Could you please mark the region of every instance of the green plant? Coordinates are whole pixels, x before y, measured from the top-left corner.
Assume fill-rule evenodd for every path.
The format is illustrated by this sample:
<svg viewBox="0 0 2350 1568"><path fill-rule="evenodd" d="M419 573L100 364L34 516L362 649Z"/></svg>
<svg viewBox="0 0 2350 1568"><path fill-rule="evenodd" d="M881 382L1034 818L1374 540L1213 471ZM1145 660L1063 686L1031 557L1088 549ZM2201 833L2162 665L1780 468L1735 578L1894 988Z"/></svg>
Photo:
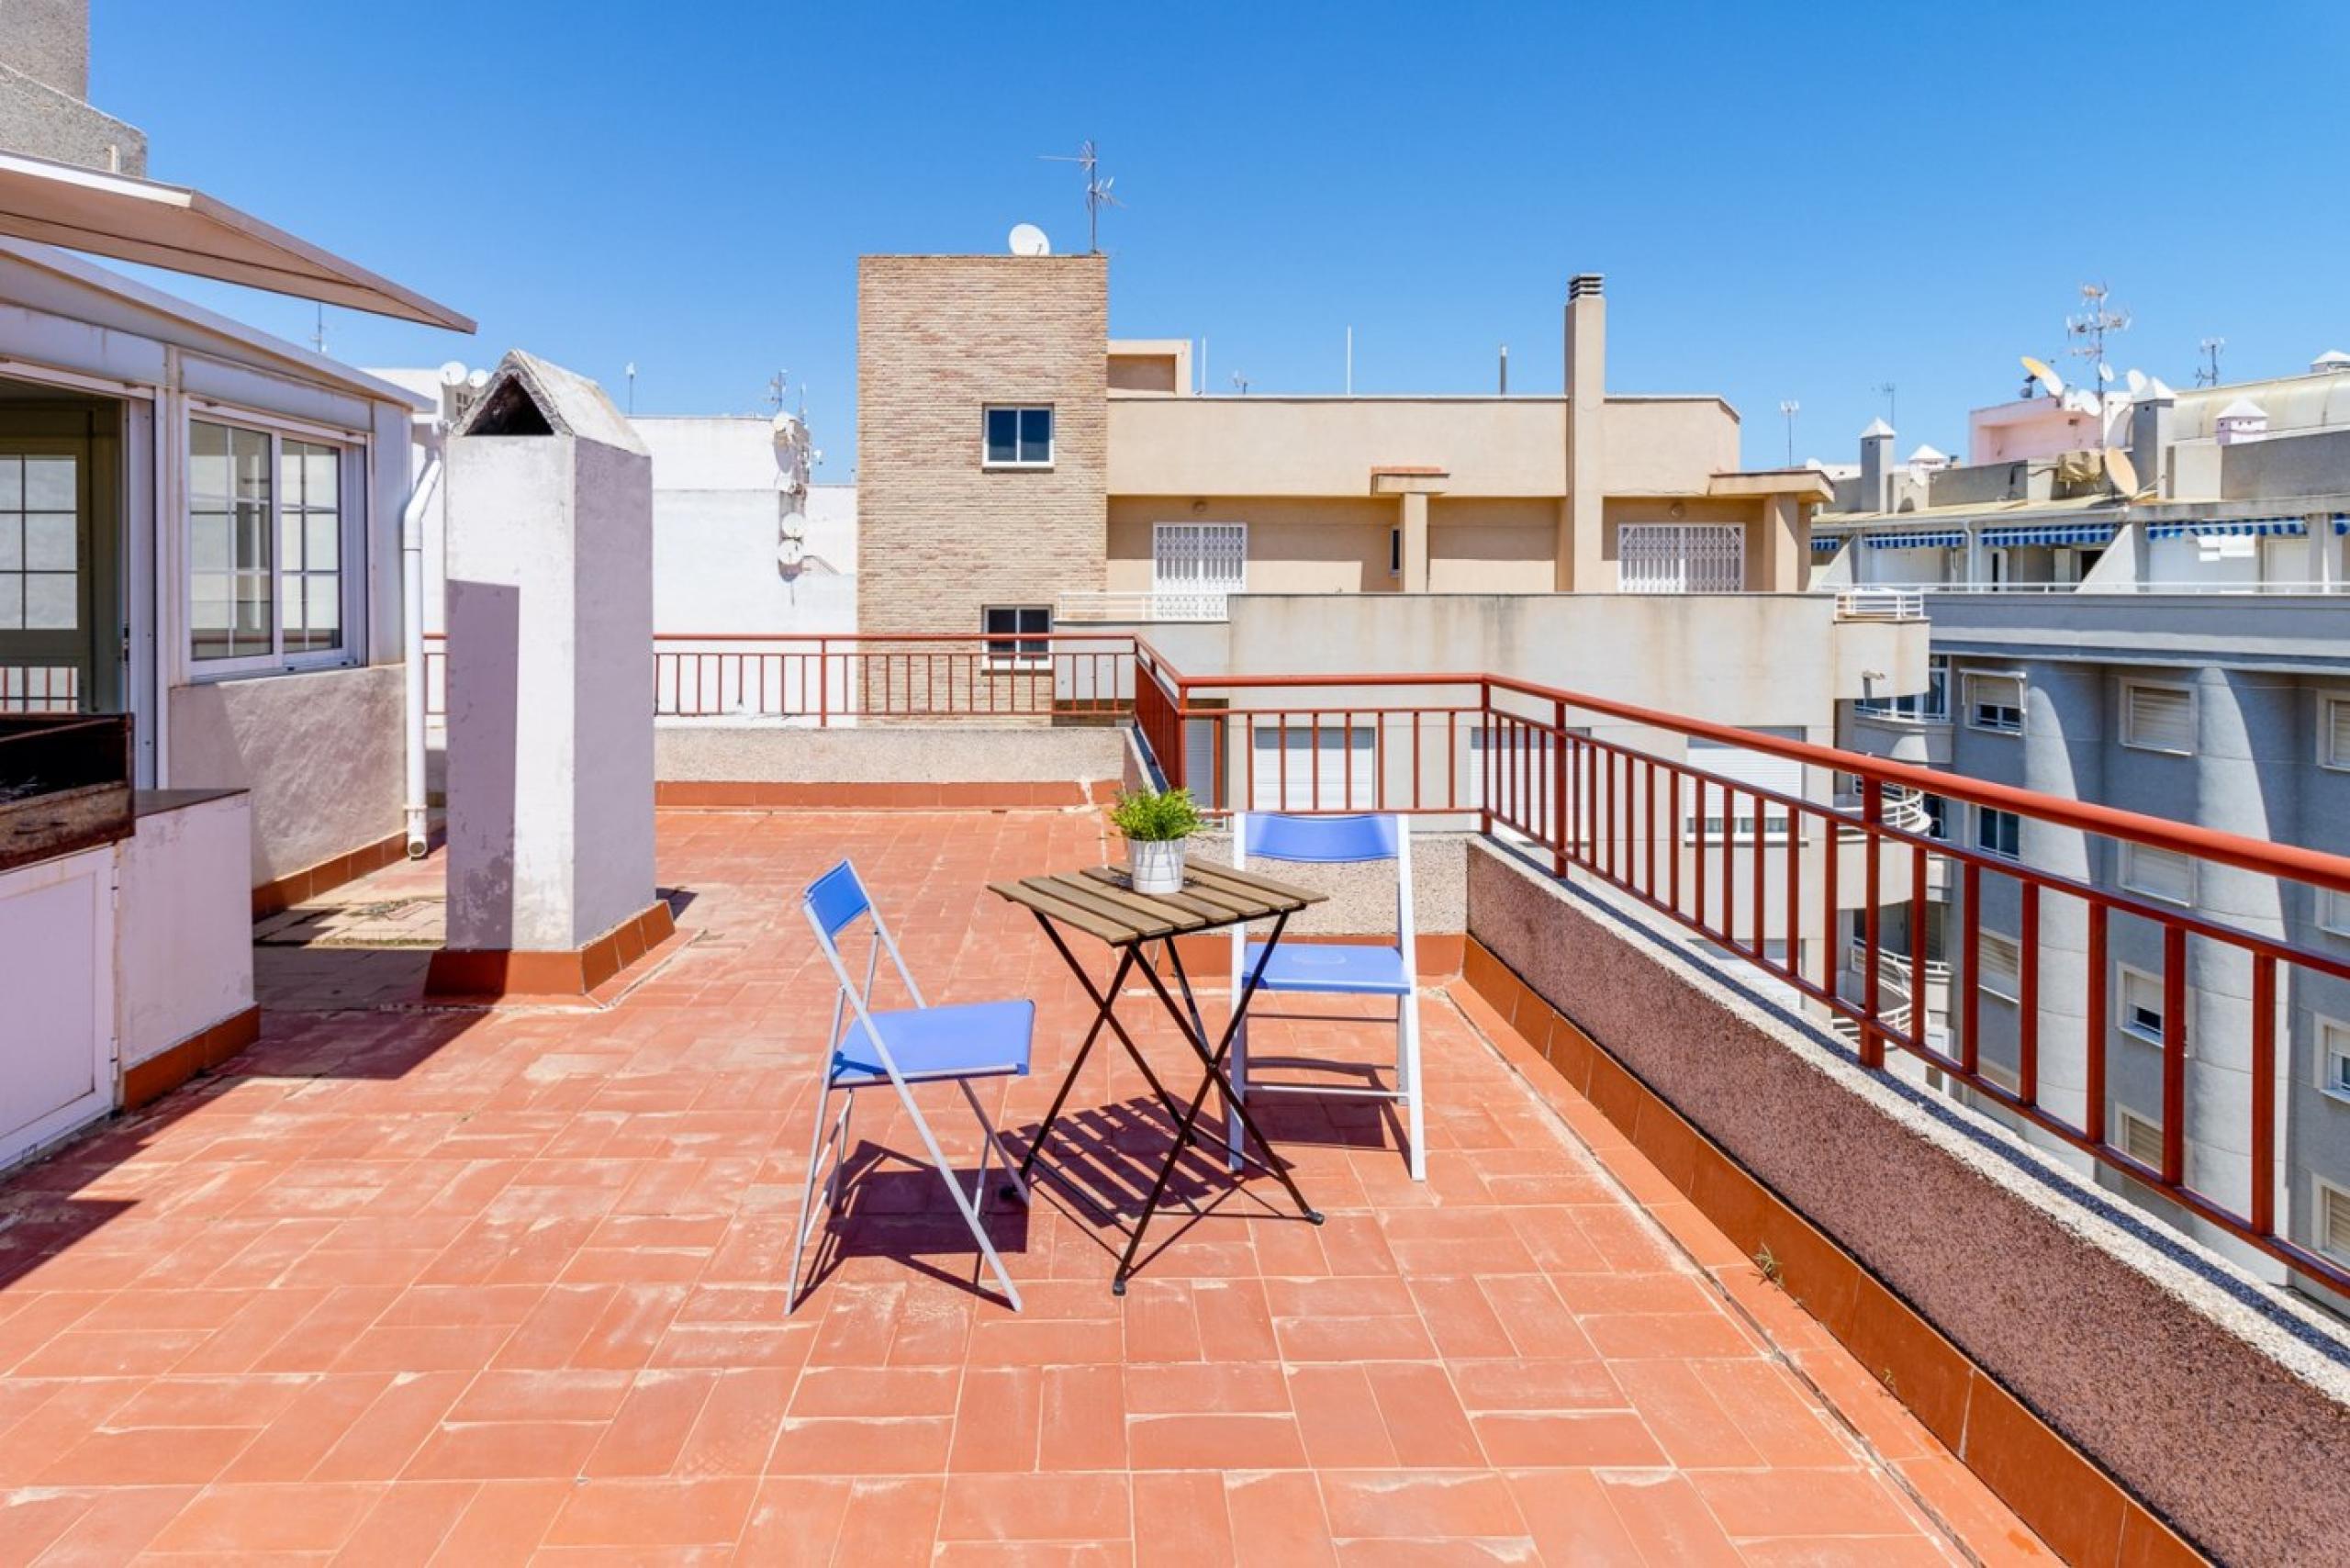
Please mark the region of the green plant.
<svg viewBox="0 0 2350 1568"><path fill-rule="evenodd" d="M1203 824L1203 817L1188 789L1180 788L1164 791L1140 790L1121 792L1110 814L1111 821L1128 839L1139 842L1166 842L1184 839L1199 832Z"/></svg>

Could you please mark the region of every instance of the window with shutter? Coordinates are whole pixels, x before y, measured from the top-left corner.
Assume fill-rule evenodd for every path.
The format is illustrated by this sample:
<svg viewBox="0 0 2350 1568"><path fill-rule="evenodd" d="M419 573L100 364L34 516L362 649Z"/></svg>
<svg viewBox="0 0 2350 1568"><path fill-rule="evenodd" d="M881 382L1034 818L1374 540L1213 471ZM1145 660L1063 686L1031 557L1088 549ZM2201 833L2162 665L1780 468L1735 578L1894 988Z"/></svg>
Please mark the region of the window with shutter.
<svg viewBox="0 0 2350 1568"><path fill-rule="evenodd" d="M2335 935L2350 935L2350 894L2332 890L2319 890L2318 921L2322 928Z"/></svg>
<svg viewBox="0 0 2350 1568"><path fill-rule="evenodd" d="M2336 1099L2350 1100L2350 1025L2333 1019L2321 1019L2319 1024L2322 1066L2321 1089Z"/></svg>
<svg viewBox="0 0 2350 1568"><path fill-rule="evenodd" d="M2009 1001L2018 1000L2020 991L2020 949L2016 942L2005 936L1986 931L1980 933L1978 952L1979 989L1985 993Z"/></svg>
<svg viewBox="0 0 2350 1568"><path fill-rule="evenodd" d="M2184 854L2126 842L2121 852L2121 884L2130 890L2170 902L2192 904L2195 886L2194 862Z"/></svg>
<svg viewBox="0 0 2350 1568"><path fill-rule="evenodd" d="M2193 753L2193 705L2191 693L2184 689L2129 683L2123 689L2122 744L2130 747L2182 755Z"/></svg>
<svg viewBox="0 0 2350 1568"><path fill-rule="evenodd" d="M2124 1107L2116 1107L2117 1147L2132 1159L2157 1170L2161 1168L2163 1154L2163 1134L2160 1123Z"/></svg>
<svg viewBox="0 0 2350 1568"><path fill-rule="evenodd" d="M2318 1206L2317 1241L2321 1249L2339 1260L2350 1260L2350 1193L2319 1179L2317 1182Z"/></svg>
<svg viewBox="0 0 2350 1568"><path fill-rule="evenodd" d="M2321 763L2330 767L2350 769L2350 699L2335 698L2324 701L2321 717Z"/></svg>
<svg viewBox="0 0 2350 1568"><path fill-rule="evenodd" d="M1798 799L1804 791L1804 766L1801 762L1694 737L1688 745L1688 766L1709 778L1684 781L1683 801L1684 839L1694 840L1697 827L1697 802L1702 792L1707 838L1713 845L1721 845L1726 828L1734 833L1734 842L1751 844L1754 839L1757 799L1749 790L1759 789ZM1781 801L1762 800L1761 815L1767 842L1784 842L1789 830L1791 808ZM1734 811L1725 812L1726 780L1734 798Z"/></svg>
<svg viewBox="0 0 2350 1568"><path fill-rule="evenodd" d="M2152 1044L2164 1043L2165 1024L2164 988L2158 977L2123 966L2120 970L2119 1002L2115 1022L2122 1031Z"/></svg>
<svg viewBox="0 0 2350 1568"><path fill-rule="evenodd" d="M1975 729L2007 733L2020 733L2023 726L2023 682L2019 676L1970 675L1966 678L1969 724Z"/></svg>

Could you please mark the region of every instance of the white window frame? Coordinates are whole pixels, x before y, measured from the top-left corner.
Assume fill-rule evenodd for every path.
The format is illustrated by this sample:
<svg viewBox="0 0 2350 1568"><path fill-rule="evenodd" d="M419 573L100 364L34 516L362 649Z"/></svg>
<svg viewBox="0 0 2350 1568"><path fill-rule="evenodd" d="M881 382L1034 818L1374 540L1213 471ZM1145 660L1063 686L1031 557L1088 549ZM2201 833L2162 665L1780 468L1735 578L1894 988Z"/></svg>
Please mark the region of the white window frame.
<svg viewBox="0 0 2350 1568"><path fill-rule="evenodd" d="M1947 655L1930 654L1928 659L1929 683L1925 691L1899 697L1863 698L1854 704L1858 712L1880 719L1887 718L1916 723L1947 723L1949 720L1950 667Z"/></svg>
<svg viewBox="0 0 2350 1568"><path fill-rule="evenodd" d="M2335 936L2350 937L2350 894L2329 889L2321 888L2314 890L2316 896L2316 923L2322 931Z"/></svg>
<svg viewBox="0 0 2350 1568"><path fill-rule="evenodd" d="M2333 1248L2327 1244L2326 1212L2330 1196L2350 1205L2350 1189L2313 1172L2311 1176L2313 1204L2311 1217L2311 1240L2313 1250L2342 1262L2350 1263L2350 1251Z"/></svg>
<svg viewBox="0 0 2350 1568"><path fill-rule="evenodd" d="M1255 812L1368 812L1376 809L1382 753L1376 723L1348 722L1341 719L1303 720L1284 723L1259 719L1251 722L1248 739L1251 749L1248 811ZM1284 777L1283 755L1289 757Z"/></svg>
<svg viewBox="0 0 2350 1568"><path fill-rule="evenodd" d="M2010 861L2020 861L2020 837L2021 819L2020 813L1977 805L1974 810L1973 846L1977 852ZM1986 827L1993 819L2006 819L2014 823L2016 827L2016 845L2013 850L2001 848L1986 841Z"/></svg>
<svg viewBox="0 0 2350 1568"><path fill-rule="evenodd" d="M990 604L982 608L982 633L985 649L984 666L990 671L1032 671L1049 668L1052 661L1050 638L1054 629L1053 610L1048 604ZM1033 633L1021 628L1018 618L1032 611L1043 614L1045 623L1042 633ZM990 619L998 614L1010 614L1014 618L1013 630L1001 635L990 631ZM1042 652L1031 654L1023 649L1020 642L1006 642L996 640L999 635L1024 640L1034 638L1043 640Z"/></svg>
<svg viewBox="0 0 2350 1568"><path fill-rule="evenodd" d="M1057 405L1049 402L993 402L983 405L981 409L979 455L981 468L989 470L1046 470L1055 465L1058 431ZM1014 457L998 460L990 454L988 426L991 416L1000 412L1011 412L1016 415L1036 411L1045 412L1048 422L1045 456L1041 461L1017 457L1020 442L1015 418Z"/></svg>
<svg viewBox="0 0 2350 1568"><path fill-rule="evenodd" d="M1986 734L2019 735L2023 733L2025 722L2025 700L2028 690L2028 681L2021 671L1969 671L1964 673L1963 689L1967 727ZM1982 720L1975 692L1976 682L2003 679L2016 683L2016 702L2011 709L2005 704L1989 705L2015 714L2013 723L2001 722L1986 722Z"/></svg>
<svg viewBox="0 0 2350 1568"><path fill-rule="evenodd" d="M2318 765L2324 768L2350 771L2350 755L2340 752L2333 744L2337 710L2350 708L2350 695L2322 695L2320 699L2316 739Z"/></svg>
<svg viewBox="0 0 2350 1568"><path fill-rule="evenodd" d="M1978 929L1977 935L1976 974L1973 982L1983 994L2006 1002L2020 1003L2022 954L2020 941L2004 934ZM2012 957L2011 969L2014 978L2014 991L2002 991L1994 986L1992 967L1984 959L1984 954L1993 943L2004 946Z"/></svg>
<svg viewBox="0 0 2350 1568"><path fill-rule="evenodd" d="M2194 907L2198 885L2197 863L2193 857L2176 851L2166 851L2123 839L2120 846L2120 885L2125 890L2139 896L2181 907ZM2184 895L2162 889L2143 879L2140 872L2140 859L2145 856L2169 856L2184 867L2186 886Z"/></svg>
<svg viewBox="0 0 2350 1568"><path fill-rule="evenodd" d="M1246 592L1248 554L1248 525L1244 521L1155 521L1152 526L1152 593L1154 614L1165 615L1170 608L1207 619L1224 619L1230 596ZM1192 578L1162 576L1171 554L1185 554L1199 570ZM1228 562L1237 565L1237 576L1227 581L1208 576L1208 567ZM1188 553L1169 550L1170 541L1189 537L1193 543ZM1237 540L1237 551L1215 547L1219 536L1228 543Z"/></svg>
<svg viewBox="0 0 2350 1568"><path fill-rule="evenodd" d="M2112 1025L2119 1031L2133 1039L2159 1047L2166 1044L2164 1031L2167 1022L2164 1001L2164 984L2161 977L2126 963L2117 963L2112 995ZM2132 980L2141 981L2154 991L2155 1000L2152 1010L2157 1022L2151 1031L2135 1022L2130 998Z"/></svg>
<svg viewBox="0 0 2350 1568"><path fill-rule="evenodd" d="M189 408L180 421L176 458L181 476L175 595L178 611L174 661L189 685L265 675L358 666L366 663L367 515L373 444L364 435L268 416L263 412L202 406ZM195 655L193 535L193 426L198 422L264 434L269 440L272 652L237 657L199 659ZM338 561L341 646L288 655L284 650L285 566L281 557L283 448L288 440L336 449L339 517Z"/></svg>
<svg viewBox="0 0 2350 1568"><path fill-rule="evenodd" d="M2138 1163L2157 1170L2161 1170L2163 1129L2160 1121L2117 1101L2113 1106L2114 1137L2110 1140L2113 1146ZM2146 1129L2154 1143L2153 1158L2147 1159L2130 1148L2132 1124Z"/></svg>
<svg viewBox="0 0 2350 1568"><path fill-rule="evenodd" d="M2313 1018L2318 1047L2315 1053L2319 1073L2317 1087L2326 1097L2339 1103L2350 1103L2350 1023L2323 1014L2315 1014Z"/></svg>
<svg viewBox="0 0 2350 1568"><path fill-rule="evenodd" d="M2121 682L2120 744L2125 747L2162 755L2185 756L2195 755L2193 736L2196 723L2196 694L2192 687L2173 683L2129 679ZM2133 727L2136 695L2141 692L2157 692L2184 698L2188 738L2184 745L2159 745L2135 736Z"/></svg>

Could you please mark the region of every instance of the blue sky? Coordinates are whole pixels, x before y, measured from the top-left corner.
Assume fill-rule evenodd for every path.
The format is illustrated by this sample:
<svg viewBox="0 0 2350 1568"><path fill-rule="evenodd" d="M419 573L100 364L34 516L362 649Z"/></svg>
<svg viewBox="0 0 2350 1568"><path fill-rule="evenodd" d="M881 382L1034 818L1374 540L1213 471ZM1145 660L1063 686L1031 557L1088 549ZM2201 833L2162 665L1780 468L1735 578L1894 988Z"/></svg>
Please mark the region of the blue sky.
<svg viewBox="0 0 2350 1568"><path fill-rule="evenodd" d="M1785 456L1780 399L1800 401L1796 454L1845 461L1894 382L1903 442L1962 447L1964 409L2013 392L2017 353L2059 354L2079 283L2102 278L2136 317L2112 357L2188 386L2201 336L2224 335L2229 379L2287 372L2350 340L2349 118L2339 109L2350 5L2060 5L1135 6L439 2L386 8L245 0L191 27L185 0L94 0L94 100L150 133L153 177L196 185L478 318L472 340L330 308L329 352L361 364L486 363L520 344L621 387L632 359L640 412L755 411L778 367L804 386L828 481L853 476L856 256L868 251L999 251L1011 223L1035 220L1064 251L1084 245L1077 173L1039 158L1094 137L1125 207L1105 216L1114 334L1209 338L1213 390L1337 391L1351 324L1357 391L1485 392L1507 342L1513 391L1557 390L1565 280L1579 270L1608 274L1613 390L1721 392L1741 411L1750 465ZM176 279L171 286L287 337L308 340L311 306Z"/></svg>

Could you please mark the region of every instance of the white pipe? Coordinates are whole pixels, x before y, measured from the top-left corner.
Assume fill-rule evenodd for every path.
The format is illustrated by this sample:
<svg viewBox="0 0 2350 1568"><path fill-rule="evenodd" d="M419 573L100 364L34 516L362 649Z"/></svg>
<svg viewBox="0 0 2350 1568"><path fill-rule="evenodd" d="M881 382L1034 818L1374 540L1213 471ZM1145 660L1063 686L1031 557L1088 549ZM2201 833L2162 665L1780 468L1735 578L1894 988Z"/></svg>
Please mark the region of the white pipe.
<svg viewBox="0 0 2350 1568"><path fill-rule="evenodd" d="M420 860L428 852L427 712L428 687L424 653L424 605L423 518L442 478L442 458L437 452L428 454L427 464L403 511L401 524L404 627L406 752L405 819L408 857Z"/></svg>

